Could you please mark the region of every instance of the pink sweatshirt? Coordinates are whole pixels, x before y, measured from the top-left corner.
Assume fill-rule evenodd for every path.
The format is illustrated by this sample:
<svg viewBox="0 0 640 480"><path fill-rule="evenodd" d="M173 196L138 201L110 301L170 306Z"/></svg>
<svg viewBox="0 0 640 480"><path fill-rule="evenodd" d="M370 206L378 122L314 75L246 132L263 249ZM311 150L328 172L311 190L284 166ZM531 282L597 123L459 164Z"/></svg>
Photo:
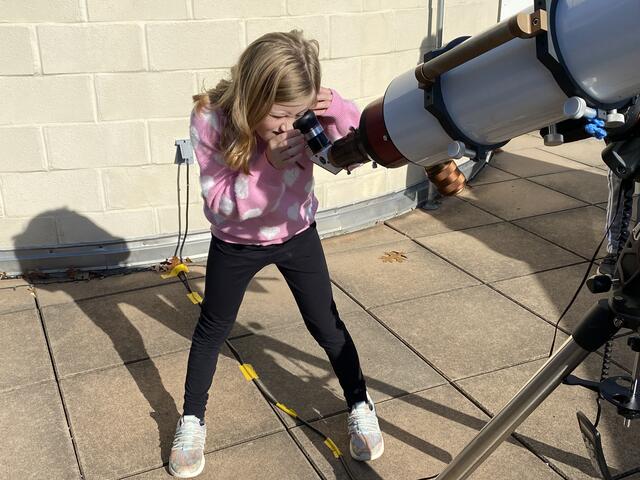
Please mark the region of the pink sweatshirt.
<svg viewBox="0 0 640 480"><path fill-rule="evenodd" d="M249 162L249 175L228 168L218 147L221 129L226 119L218 109L210 111L204 110L200 113L192 112L190 130L191 140L200 169L200 179L205 215L210 222L213 235L224 241L233 243L266 245L282 243L307 228L314 222L318 201L314 194L313 163L308 159L301 161L304 169L295 164L283 170L275 169L268 161L265 153L266 143L258 137L257 147ZM334 140L347 134L351 126L358 127L360 114L356 106L342 98L332 89L333 98L329 107L319 119L329 138Z"/></svg>

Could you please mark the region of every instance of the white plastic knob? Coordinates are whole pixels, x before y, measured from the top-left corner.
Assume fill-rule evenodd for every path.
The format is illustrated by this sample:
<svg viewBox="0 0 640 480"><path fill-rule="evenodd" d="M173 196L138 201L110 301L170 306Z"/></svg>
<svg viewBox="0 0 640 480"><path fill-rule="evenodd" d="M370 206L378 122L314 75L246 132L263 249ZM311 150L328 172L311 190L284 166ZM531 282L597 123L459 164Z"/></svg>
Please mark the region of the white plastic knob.
<svg viewBox="0 0 640 480"><path fill-rule="evenodd" d="M605 125L608 128L616 128L624 126L625 122L625 118L623 114L619 113L614 109L607 113Z"/></svg>
<svg viewBox="0 0 640 480"><path fill-rule="evenodd" d="M590 118L594 118L597 116L597 112L595 109L588 107L586 101L580 97L575 96L566 100L563 106L563 111L566 118L578 119L584 117Z"/></svg>

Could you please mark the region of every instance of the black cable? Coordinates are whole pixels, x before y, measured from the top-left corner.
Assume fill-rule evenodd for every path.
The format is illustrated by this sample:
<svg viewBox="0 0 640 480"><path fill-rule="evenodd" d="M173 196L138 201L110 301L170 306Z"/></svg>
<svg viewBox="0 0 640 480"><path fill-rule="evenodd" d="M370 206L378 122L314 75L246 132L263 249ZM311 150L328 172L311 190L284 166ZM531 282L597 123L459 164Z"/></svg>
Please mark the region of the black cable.
<svg viewBox="0 0 640 480"><path fill-rule="evenodd" d="M573 305L582 288L585 284L598 253L603 243L606 238L609 231L610 225L602 239L599 243L591 259L583 277L578 287L570 301L560 316L555 325L553 338L550 350L548 356L551 357L553 353L557 336L557 333L559 329L559 324L565 315L570 309Z"/></svg>
<svg viewBox="0 0 640 480"><path fill-rule="evenodd" d="M640 467L636 467L631 470L615 476L614 475L613 480L618 480L629 477L630 476L634 474L640 473Z"/></svg>
<svg viewBox="0 0 640 480"><path fill-rule="evenodd" d="M583 277L575 293L555 324L554 333L550 350L548 356L551 357L553 353L554 349L560 322L573 305L577 297L585 284L593 265L602 245L606 239L613 224L616 220L620 207L621 198L623 189L621 184L619 189L615 212L612 220L608 225L604 235L595 250Z"/></svg>
<svg viewBox="0 0 640 480"><path fill-rule="evenodd" d="M182 243L180 247L180 252L179 256L181 263L183 260L183 250L185 242L187 237L189 216L189 192L190 188L189 167L189 162L186 165L186 194L185 217L185 233L182 239ZM180 222L179 227L180 229Z"/></svg>
<svg viewBox="0 0 640 480"><path fill-rule="evenodd" d="M177 174L177 194L178 216L178 238L176 246L173 257L177 256L180 243L182 227L181 224L181 209L180 186L180 177L181 163L178 163Z"/></svg>

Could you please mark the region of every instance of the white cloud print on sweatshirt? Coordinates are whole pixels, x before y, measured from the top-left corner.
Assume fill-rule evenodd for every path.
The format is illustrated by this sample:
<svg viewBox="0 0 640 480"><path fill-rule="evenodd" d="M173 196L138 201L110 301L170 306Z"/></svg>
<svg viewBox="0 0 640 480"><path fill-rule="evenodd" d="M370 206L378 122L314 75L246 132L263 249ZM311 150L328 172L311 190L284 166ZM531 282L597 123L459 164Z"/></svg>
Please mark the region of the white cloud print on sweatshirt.
<svg viewBox="0 0 640 480"><path fill-rule="evenodd" d="M300 207L300 203L298 202L294 202L287 210L287 215L289 219L293 220L297 220L299 217Z"/></svg>
<svg viewBox="0 0 640 480"><path fill-rule="evenodd" d="M247 199L249 196L249 179L247 175L240 173L237 178L234 185L235 194L237 199Z"/></svg>
<svg viewBox="0 0 640 480"><path fill-rule="evenodd" d="M300 171L297 166L296 168L286 170L283 175L283 180L287 187L291 187L295 182L299 175Z"/></svg>
<svg viewBox="0 0 640 480"><path fill-rule="evenodd" d="M262 209L258 208L254 208L246 211L242 213L241 218L241 220L247 220L253 218L259 217L262 213Z"/></svg>
<svg viewBox="0 0 640 480"><path fill-rule="evenodd" d="M261 227L259 232L260 236L267 240L271 240L275 238L279 233L280 232L280 228L276 226L272 227Z"/></svg>
<svg viewBox="0 0 640 480"><path fill-rule="evenodd" d="M220 201L219 208L221 212L222 213L227 216L230 216L233 211L235 206L233 201L229 196L225 195L223 195Z"/></svg>
<svg viewBox="0 0 640 480"><path fill-rule="evenodd" d="M209 191L215 186L215 182L213 177L212 176L202 175L200 178L201 192L203 197L207 199Z"/></svg>

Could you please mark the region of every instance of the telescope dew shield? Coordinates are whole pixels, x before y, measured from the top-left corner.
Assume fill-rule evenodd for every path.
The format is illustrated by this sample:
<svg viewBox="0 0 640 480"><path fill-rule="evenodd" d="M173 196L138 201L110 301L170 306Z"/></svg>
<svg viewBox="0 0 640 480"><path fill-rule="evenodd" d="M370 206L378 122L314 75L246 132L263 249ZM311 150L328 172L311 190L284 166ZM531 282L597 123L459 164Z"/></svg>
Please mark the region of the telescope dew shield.
<svg viewBox="0 0 640 480"><path fill-rule="evenodd" d="M383 166L389 168L396 168L407 164L408 160L398 149L394 143L385 123L385 119L383 110L385 97L381 97L369 104L362 113L359 126L361 133L362 142L364 147L374 161Z"/></svg>
<svg viewBox="0 0 640 480"><path fill-rule="evenodd" d="M408 160L396 147L386 127L383 112L384 96L368 104L362 112L358 129L353 129L345 136L335 141L329 153L329 160L331 164L337 167L345 168L349 165L359 163L365 163L371 160L387 168L396 168L407 164Z"/></svg>

